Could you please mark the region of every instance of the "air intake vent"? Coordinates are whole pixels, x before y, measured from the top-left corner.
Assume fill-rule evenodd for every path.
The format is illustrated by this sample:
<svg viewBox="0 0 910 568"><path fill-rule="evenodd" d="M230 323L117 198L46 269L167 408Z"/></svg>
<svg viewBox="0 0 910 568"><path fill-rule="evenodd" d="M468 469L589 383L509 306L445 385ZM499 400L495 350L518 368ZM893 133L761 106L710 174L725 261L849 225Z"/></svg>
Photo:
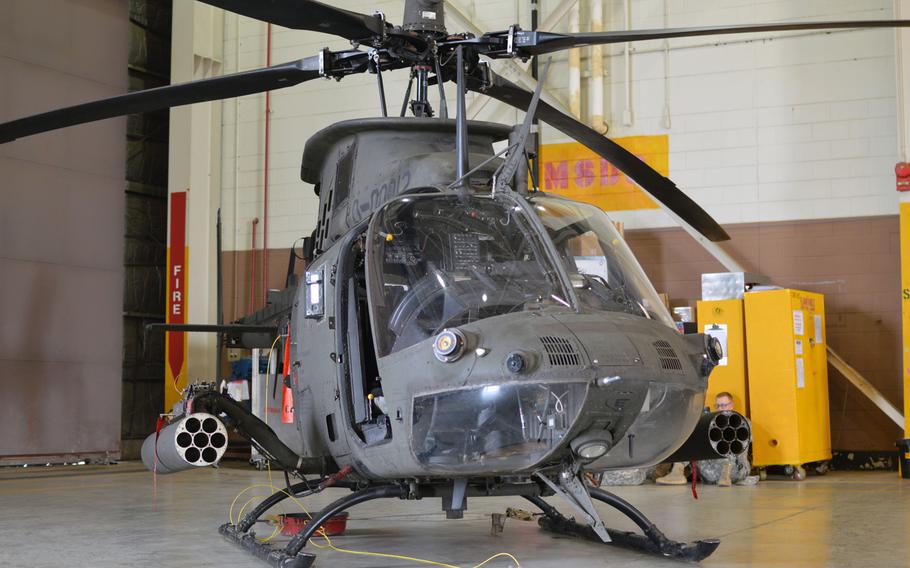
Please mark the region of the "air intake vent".
<svg viewBox="0 0 910 568"><path fill-rule="evenodd" d="M653 343L659 358L661 368L665 370L678 371L682 371L683 369L681 362L671 345L667 341L659 340Z"/></svg>
<svg viewBox="0 0 910 568"><path fill-rule="evenodd" d="M550 364L554 366L575 366L580 365L581 359L572 342L562 337L546 336L539 337L548 356Z"/></svg>

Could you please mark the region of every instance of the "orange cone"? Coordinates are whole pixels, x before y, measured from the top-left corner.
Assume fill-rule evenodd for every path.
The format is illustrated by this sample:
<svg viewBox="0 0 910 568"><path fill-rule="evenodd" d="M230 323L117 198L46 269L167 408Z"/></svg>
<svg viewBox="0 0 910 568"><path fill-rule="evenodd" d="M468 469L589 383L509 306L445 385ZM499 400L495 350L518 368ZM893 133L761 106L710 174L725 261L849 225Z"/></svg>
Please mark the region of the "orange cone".
<svg viewBox="0 0 910 568"><path fill-rule="evenodd" d="M283 424L291 424L294 420L294 409L292 389L286 385L283 387L282 406L282 416L281 420Z"/></svg>

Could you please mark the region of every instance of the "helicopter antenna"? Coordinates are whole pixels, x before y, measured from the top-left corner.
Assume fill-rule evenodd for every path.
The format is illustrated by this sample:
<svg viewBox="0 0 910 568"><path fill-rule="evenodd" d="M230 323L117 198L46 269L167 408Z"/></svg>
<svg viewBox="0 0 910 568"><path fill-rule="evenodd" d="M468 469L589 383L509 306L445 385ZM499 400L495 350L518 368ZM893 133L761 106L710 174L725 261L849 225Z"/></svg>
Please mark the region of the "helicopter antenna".
<svg viewBox="0 0 910 568"><path fill-rule="evenodd" d="M527 109L525 118L516 135L510 137L509 142L513 149L493 177L492 193L495 196L497 190L501 184L508 188L520 166L526 159L526 147L544 83L552 60L548 59L538 81L537 86ZM527 184L525 179L515 185Z"/></svg>
<svg viewBox="0 0 910 568"><path fill-rule="evenodd" d="M463 45L456 48L457 81L456 114L456 179L460 180L458 187L463 189L467 185L465 179L465 174L468 168L468 154L467 121L465 99L465 79Z"/></svg>

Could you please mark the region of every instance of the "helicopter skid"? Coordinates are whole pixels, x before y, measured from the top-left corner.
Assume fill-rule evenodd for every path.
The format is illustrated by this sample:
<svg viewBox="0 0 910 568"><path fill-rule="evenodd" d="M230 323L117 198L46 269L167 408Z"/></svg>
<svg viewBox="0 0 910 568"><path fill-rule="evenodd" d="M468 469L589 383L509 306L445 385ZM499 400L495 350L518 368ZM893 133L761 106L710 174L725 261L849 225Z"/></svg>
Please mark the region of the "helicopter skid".
<svg viewBox="0 0 910 568"><path fill-rule="evenodd" d="M658 528L639 511L630 504L617 496L597 488L589 488L591 497L611 505L634 521L642 530L644 534L606 528L612 542L605 543L590 526L581 524L565 517L553 507L538 497L525 497L545 513L537 522L542 529L559 534L584 538L596 542L690 562L698 562L708 557L716 550L720 543L719 539L704 539L689 543L674 541L665 536Z"/></svg>
<svg viewBox="0 0 910 568"><path fill-rule="evenodd" d="M279 491L264 502L236 525L227 522L219 528L219 533L229 540L275 568L308 568L314 564L317 556L302 551L308 542L330 518L353 506L370 500L388 498L408 498L408 488L404 485L386 485L369 487L356 491L331 503L316 515L299 534L292 538L284 549L278 550L257 539L253 533L248 532L253 523L267 508L281 500L287 495L284 491ZM294 488L300 488L301 483Z"/></svg>
<svg viewBox="0 0 910 568"><path fill-rule="evenodd" d="M696 541L690 544L674 541L669 539L659 531L648 536L628 531L623 531L607 528L607 532L611 539L610 545L691 562L698 562L711 555L719 545L720 541L716 539L709 539ZM603 542L589 526L580 524L561 516L553 517L545 515L539 519L539 526L545 530L559 534L581 537L597 542Z"/></svg>
<svg viewBox="0 0 910 568"><path fill-rule="evenodd" d="M241 531L229 522L219 527L219 533L223 535L226 539L249 552L250 554L276 568L308 568L314 564L317 556L304 553L290 555L283 550L276 550L267 543L260 542L254 534Z"/></svg>
<svg viewBox="0 0 910 568"><path fill-rule="evenodd" d="M323 524L334 515L358 504L375 499L394 498L405 499L443 496L435 486L418 486L410 490L404 483L363 488L335 501L320 511L301 533L294 537L284 549L276 549L258 539L249 529L264 511L287 496L286 492L280 491L265 501L235 525L227 522L218 531L228 540L275 568L308 568L315 563L317 557L302 550ZM607 529L611 544L638 551L691 562L697 562L711 555L721 543L716 539L699 540L690 544L674 541L668 538L646 517L632 505L616 495L596 487L587 487L590 497L611 506L628 517L639 526L643 534ZM540 488L536 485L523 483L507 485L488 494L520 495L542 510L544 514L539 520L540 527L555 533L589 539L601 543L605 542L590 526L578 523L564 516L540 496ZM292 487L291 492L301 491L306 484L302 483ZM481 492L475 488L469 492L476 494Z"/></svg>

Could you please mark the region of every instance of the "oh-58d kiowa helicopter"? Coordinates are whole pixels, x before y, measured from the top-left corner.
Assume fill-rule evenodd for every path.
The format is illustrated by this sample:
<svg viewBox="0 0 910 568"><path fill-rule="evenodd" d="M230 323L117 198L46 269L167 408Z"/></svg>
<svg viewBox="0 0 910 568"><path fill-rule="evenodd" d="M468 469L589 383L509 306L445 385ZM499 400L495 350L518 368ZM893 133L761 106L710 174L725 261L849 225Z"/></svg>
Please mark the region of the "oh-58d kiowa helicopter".
<svg viewBox="0 0 910 568"><path fill-rule="evenodd" d="M533 94L495 75L483 58L529 58L586 45L745 32L908 26L908 21L809 22L567 34L508 29L476 36L447 32L441 0L405 0L404 25L391 25L381 13L366 16L310 0L202 0L208 4L285 27L334 34L352 41L353 50L331 51L273 67L132 93L0 124L0 142L103 118L278 89L323 77L337 79L366 71L377 76L382 117L344 121L322 130L305 143L301 179L314 185L320 199L318 225L305 246L305 280L282 291L267 308L227 326L162 326L171 331L215 331L228 335L237 346L269 346L277 334L286 335L286 382L292 388L297 435L282 441L270 427L212 384L191 384L170 423L143 444L143 459L160 474L216 463L225 452L227 424L246 437L275 466L301 481L271 496L221 533L276 568L309 567L316 558L305 547L325 520L359 503L382 498L413 499L439 497L449 518L460 518L470 498L489 496L520 496L541 509L540 525L548 530L686 560L703 560L720 545L716 539L682 543L669 539L637 509L619 497L585 482L583 473L745 453L751 436L749 424L737 412L702 413L708 376L722 355L718 342L701 334L680 335L637 261L603 212L594 207L528 188L529 131L535 117L580 142L619 169L682 222L714 242L730 238L712 218L666 178L615 143L540 100L540 83ZM292 494L301 499L330 485L349 488L352 493L330 504L281 550L259 541L250 530L264 512ZM528 113L517 127L466 120L465 92L481 93ZM382 73L410 68L411 78L399 117L388 117ZM607 529L592 501L604 502L632 519L642 534ZM448 119L443 84L456 81L457 119ZM563 497L579 521L566 517L542 497ZM428 97L433 86L440 92L440 108L433 110ZM507 149L494 153L493 144L504 141Z"/></svg>

